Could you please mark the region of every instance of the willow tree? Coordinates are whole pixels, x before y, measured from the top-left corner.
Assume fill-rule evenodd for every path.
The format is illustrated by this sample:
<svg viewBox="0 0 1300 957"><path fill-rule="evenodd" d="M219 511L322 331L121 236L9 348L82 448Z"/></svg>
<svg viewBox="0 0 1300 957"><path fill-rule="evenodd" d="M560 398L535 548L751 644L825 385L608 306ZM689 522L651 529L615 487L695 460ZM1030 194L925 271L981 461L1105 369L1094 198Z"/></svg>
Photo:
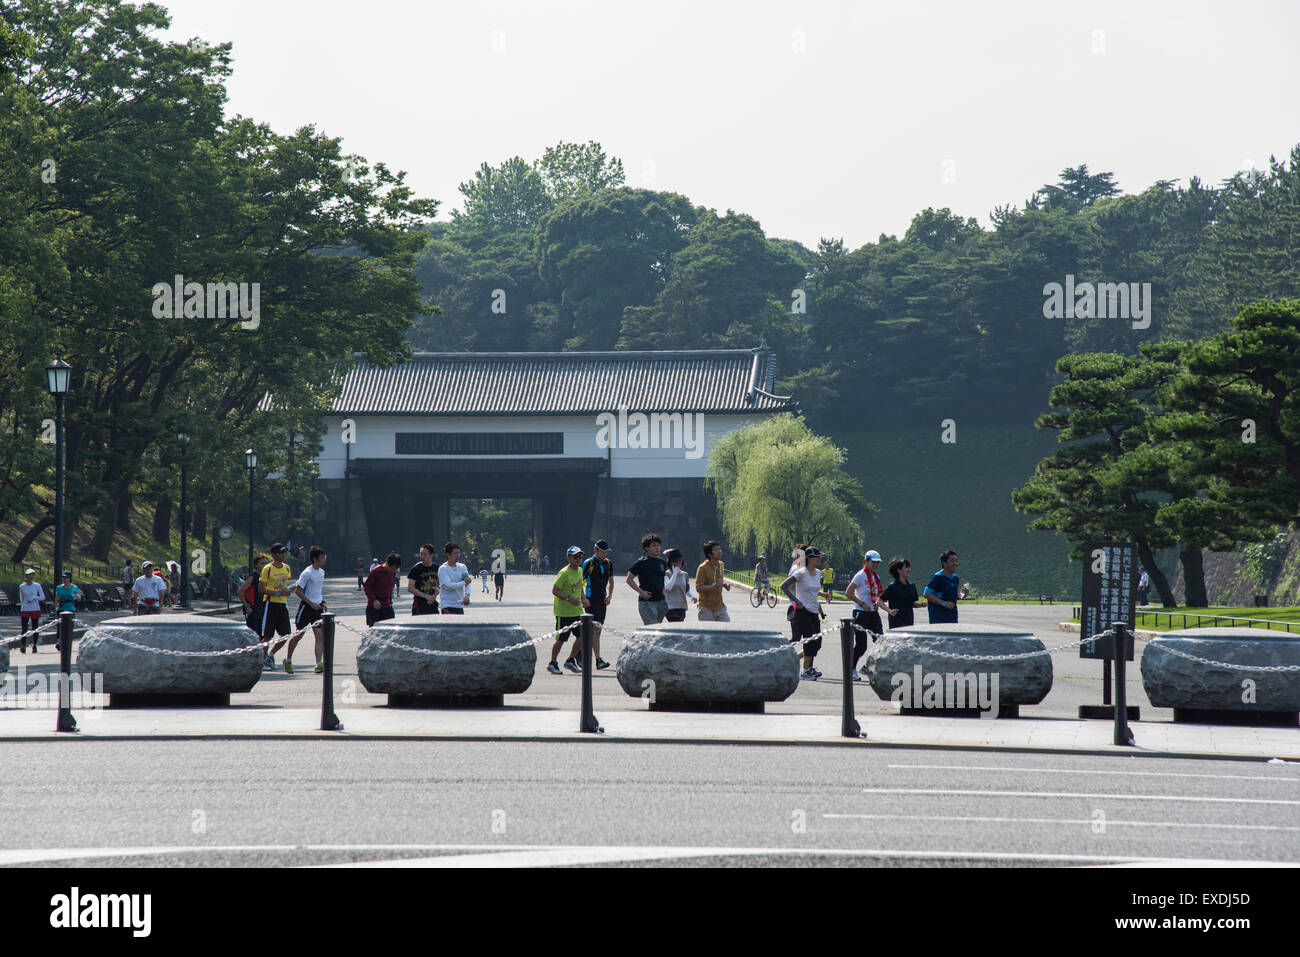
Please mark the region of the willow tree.
<svg viewBox="0 0 1300 957"><path fill-rule="evenodd" d="M862 499L860 484L843 470L844 452L827 438L813 433L801 418L786 413L730 433L712 447L706 480L716 495L721 526L733 550L778 553L788 551L801 542L837 552L857 552L864 532L854 513L864 518L874 513L876 508Z"/></svg>

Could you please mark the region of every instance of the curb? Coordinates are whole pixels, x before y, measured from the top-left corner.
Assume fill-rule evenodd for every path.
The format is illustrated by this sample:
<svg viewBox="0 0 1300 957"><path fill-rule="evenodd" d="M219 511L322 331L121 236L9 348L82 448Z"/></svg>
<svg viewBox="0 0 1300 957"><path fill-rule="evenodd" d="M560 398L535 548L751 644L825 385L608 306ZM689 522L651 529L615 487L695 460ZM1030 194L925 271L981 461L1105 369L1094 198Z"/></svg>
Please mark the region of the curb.
<svg viewBox="0 0 1300 957"><path fill-rule="evenodd" d="M991 753L1056 754L1084 756L1250 762L1263 763L1273 759L1300 762L1300 754L1263 756L1234 753L1215 753L1127 749L1119 747L1056 747L1025 745L945 744L931 742L875 741L869 738L857 739L738 738L622 737L605 733L546 736L510 735L484 735L374 732L354 733L345 730L341 732L232 733L156 734L148 735L112 734L84 736L80 732L69 735L51 731L47 736L0 735L0 743L44 742L52 740L77 741L226 741L245 740L278 741L329 740L440 742L526 742L537 743L610 742L626 744L713 746L744 746L848 748L873 748L893 750L922 750Z"/></svg>
<svg viewBox="0 0 1300 957"><path fill-rule="evenodd" d="M1167 635L1167 632L1163 632L1147 630L1134 630L1134 634L1138 637L1150 640L1158 638ZM1069 633L1080 633L1081 625L1077 623L1067 621L1058 623L1058 630Z"/></svg>

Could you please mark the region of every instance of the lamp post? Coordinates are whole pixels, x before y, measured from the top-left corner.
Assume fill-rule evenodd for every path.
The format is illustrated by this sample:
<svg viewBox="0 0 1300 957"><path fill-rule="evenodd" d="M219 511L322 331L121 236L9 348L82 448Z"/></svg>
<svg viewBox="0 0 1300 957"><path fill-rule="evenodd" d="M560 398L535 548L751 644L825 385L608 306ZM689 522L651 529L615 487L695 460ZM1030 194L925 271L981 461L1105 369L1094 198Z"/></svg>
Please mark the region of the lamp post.
<svg viewBox="0 0 1300 957"><path fill-rule="evenodd" d="M191 607L188 585L189 559L187 541L188 510L187 505L187 468L188 448L190 437L188 433L183 432L176 435L181 444L181 489L180 512L181 531L180 536L181 562L180 576L181 606L188 611Z"/></svg>
<svg viewBox="0 0 1300 957"><path fill-rule="evenodd" d="M61 359L57 359L46 367L48 390L56 399L55 498L56 502L55 532L54 576L56 584L61 583L65 547L64 541L63 490L63 420L64 398L69 389L71 366ZM74 732L78 729L71 713L69 680L71 659L70 629L63 628L60 637L60 667L61 673L56 731Z"/></svg>
<svg viewBox="0 0 1300 957"><path fill-rule="evenodd" d="M248 559L247 564L248 574L252 575L254 550L253 543L253 530L254 516L253 512L254 492L254 473L257 463L257 456L254 450L250 448L245 451L245 460L249 475L249 494L248 531L249 535L248 546Z"/></svg>

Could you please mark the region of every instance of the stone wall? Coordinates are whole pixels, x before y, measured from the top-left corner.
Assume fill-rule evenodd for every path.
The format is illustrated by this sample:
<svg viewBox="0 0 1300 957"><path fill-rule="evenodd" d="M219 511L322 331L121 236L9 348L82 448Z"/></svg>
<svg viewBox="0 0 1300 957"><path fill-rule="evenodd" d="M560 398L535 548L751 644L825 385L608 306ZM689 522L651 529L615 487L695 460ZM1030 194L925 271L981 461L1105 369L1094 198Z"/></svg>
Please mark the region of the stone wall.
<svg viewBox="0 0 1300 957"><path fill-rule="evenodd" d="M602 477L598 480L595 513L588 543L604 537L612 546L611 559L618 574L625 575L627 567L641 557L640 540L651 531L661 536L665 548L677 547L682 550L688 568L693 570L702 559L701 547L704 541L714 539L724 542L724 553L730 554L722 535L713 494L699 478L669 478L651 479Z"/></svg>

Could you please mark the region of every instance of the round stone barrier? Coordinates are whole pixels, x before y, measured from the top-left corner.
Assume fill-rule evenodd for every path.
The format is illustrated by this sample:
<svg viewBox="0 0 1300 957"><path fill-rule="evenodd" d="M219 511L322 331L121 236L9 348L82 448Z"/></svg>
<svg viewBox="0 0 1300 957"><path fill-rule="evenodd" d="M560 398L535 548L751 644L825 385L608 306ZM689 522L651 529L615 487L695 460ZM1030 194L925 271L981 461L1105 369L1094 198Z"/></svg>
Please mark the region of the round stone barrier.
<svg viewBox="0 0 1300 957"><path fill-rule="evenodd" d="M493 655L430 655L409 649L450 652L476 651L510 647L530 640L530 634L519 624L464 620L462 616L437 616L431 615L387 620L377 623L362 639L357 654L357 674L364 688L370 693L387 694L391 707L465 707L502 706L505 695L527 692L535 674L537 659L536 645L529 644Z"/></svg>
<svg viewBox="0 0 1300 957"><path fill-rule="evenodd" d="M1272 672L1253 670L1249 667L1300 666L1300 635L1260 629L1212 627L1172 631L1148 642L1141 653L1140 667L1144 689L1153 706L1173 708L1175 722L1300 727L1300 672ZM1192 655L1220 665L1195 661L1182 656Z"/></svg>
<svg viewBox="0 0 1300 957"><path fill-rule="evenodd" d="M101 691L109 695L109 707L131 707L201 705L228 705L232 693L248 693L261 677L263 656L255 651L208 656L176 655L160 652L216 652L258 646L257 636L241 622L190 615L116 617L102 622L79 644L76 669L84 675L102 674ZM129 646L113 639L119 638L145 648Z"/></svg>
<svg viewBox="0 0 1300 957"><path fill-rule="evenodd" d="M712 624L705 628L685 622L642 626L622 646L617 663L618 681L628 696L648 698L651 711L709 711L763 713L766 702L784 701L798 688L800 665L788 639L780 633L725 623ZM761 651L768 652L736 658L699 657Z"/></svg>
<svg viewBox="0 0 1300 957"><path fill-rule="evenodd" d="M1020 705L1038 705L1052 689L1053 665L1049 654L1003 660L958 658L954 655L1002 656L1047 651L1041 640L1026 632L994 626L946 623L914 626L891 630L868 648L866 666L867 681L881 700L899 702L903 715L968 717L982 715L1017 718Z"/></svg>

